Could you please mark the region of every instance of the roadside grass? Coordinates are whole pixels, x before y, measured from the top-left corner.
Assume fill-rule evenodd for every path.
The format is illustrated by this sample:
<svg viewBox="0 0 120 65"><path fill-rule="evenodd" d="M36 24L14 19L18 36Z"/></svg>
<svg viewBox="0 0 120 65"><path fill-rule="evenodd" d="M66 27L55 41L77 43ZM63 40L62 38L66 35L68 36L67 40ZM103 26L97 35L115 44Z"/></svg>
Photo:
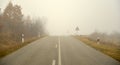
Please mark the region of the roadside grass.
<svg viewBox="0 0 120 65"><path fill-rule="evenodd" d="M33 39L29 39L23 43L19 43L7 45L3 45L3 47L1 44L0 53L0 58L1 58L19 49L32 42L40 38L31 38Z"/></svg>
<svg viewBox="0 0 120 65"><path fill-rule="evenodd" d="M100 43L101 44L97 44L97 42L91 40L86 37L82 36L76 36L74 37L80 40L86 44L96 49L97 50L101 51L102 52L107 55L108 55L117 60L120 62L120 46L112 45Z"/></svg>

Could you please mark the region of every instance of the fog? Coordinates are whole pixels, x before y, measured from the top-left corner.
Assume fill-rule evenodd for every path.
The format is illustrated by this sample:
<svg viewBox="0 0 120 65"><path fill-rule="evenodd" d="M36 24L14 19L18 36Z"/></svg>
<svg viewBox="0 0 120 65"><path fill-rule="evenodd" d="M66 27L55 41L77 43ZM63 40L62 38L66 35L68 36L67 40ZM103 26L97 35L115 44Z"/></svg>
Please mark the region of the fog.
<svg viewBox="0 0 120 65"><path fill-rule="evenodd" d="M118 0L13 0L11 1L15 4L19 4L22 8L22 11L26 16L29 15L33 17L38 17L38 16L42 18L45 17L46 20L44 21L46 24L46 28L48 31L50 35L67 35L74 34L76 33L75 28L78 26L80 30L79 29L79 34L89 34L97 30L97 31L101 32L110 33L116 32L120 32L120 1ZM0 4L0 8L3 10L7 4L8 4L9 0L1 0Z"/></svg>

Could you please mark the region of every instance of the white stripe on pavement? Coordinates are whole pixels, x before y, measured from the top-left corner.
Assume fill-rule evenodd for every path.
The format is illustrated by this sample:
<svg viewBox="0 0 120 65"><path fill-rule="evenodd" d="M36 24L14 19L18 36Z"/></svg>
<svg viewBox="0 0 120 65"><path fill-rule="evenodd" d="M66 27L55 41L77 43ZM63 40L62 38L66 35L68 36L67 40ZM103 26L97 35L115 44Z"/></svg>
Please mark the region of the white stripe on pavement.
<svg viewBox="0 0 120 65"><path fill-rule="evenodd" d="M53 60L52 63L52 65L55 65L55 62L57 61Z"/></svg>
<svg viewBox="0 0 120 65"><path fill-rule="evenodd" d="M60 37L58 37L58 48L59 46L58 51L58 65L61 65L61 53L60 42Z"/></svg>
<svg viewBox="0 0 120 65"><path fill-rule="evenodd" d="M57 48L57 43L55 47Z"/></svg>

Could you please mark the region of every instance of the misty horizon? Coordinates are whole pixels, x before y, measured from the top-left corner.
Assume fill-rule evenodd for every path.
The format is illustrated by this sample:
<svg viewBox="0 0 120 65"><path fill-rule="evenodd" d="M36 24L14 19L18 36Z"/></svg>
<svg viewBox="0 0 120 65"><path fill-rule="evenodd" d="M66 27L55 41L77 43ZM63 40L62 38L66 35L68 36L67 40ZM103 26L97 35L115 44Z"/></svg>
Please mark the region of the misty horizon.
<svg viewBox="0 0 120 65"><path fill-rule="evenodd" d="M120 13L120 7L119 3L120 3L118 0L105 0L107 1L101 0L91 1L87 0L81 1L83 0L56 0L46 0L42 1L38 0L30 0L32 1L26 0L11 0L13 4L17 4L21 6L23 14L26 16L30 15L32 18L39 17L42 19L45 17L46 20L44 21L46 25L46 29L49 33L51 35L72 35L76 34L75 28L78 27L79 27L79 34L90 34L96 31L104 33L108 33L108 34L116 32L120 32ZM2 2L1 0L0 7L3 12L4 9L7 5L9 1L10 0L3 0Z"/></svg>

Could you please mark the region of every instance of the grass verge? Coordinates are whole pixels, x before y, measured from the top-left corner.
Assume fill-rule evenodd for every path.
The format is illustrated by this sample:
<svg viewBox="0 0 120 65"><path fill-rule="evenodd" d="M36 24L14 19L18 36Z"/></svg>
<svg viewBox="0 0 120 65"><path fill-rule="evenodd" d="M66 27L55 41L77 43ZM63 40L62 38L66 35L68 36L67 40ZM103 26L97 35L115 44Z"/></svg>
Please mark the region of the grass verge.
<svg viewBox="0 0 120 65"><path fill-rule="evenodd" d="M26 41L24 42L26 43L17 43L13 45L5 45L5 47L0 50L0 58L2 58L7 55L19 49L32 42L40 38L33 38L31 39L30 39Z"/></svg>
<svg viewBox="0 0 120 65"><path fill-rule="evenodd" d="M101 51L102 52L107 55L108 55L117 60L120 62L120 46L111 45L107 44L101 44L103 43L97 44L97 42L93 41L86 37L82 36L75 36L75 38L76 38L88 45L96 49L97 50Z"/></svg>

